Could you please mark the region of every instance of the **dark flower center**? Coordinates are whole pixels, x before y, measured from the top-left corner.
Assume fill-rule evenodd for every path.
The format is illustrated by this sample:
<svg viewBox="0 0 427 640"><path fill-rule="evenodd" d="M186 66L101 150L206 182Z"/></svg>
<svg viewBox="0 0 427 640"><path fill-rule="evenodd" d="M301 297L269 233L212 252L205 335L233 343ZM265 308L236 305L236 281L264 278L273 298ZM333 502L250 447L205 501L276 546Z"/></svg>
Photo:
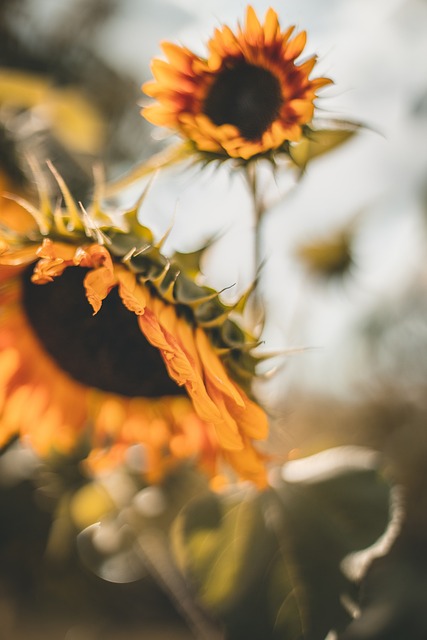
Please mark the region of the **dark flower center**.
<svg viewBox="0 0 427 640"><path fill-rule="evenodd" d="M220 72L210 88L203 107L203 112L218 126L229 124L236 126L247 140L258 140L278 116L283 102L280 82L272 73L264 68L241 62L232 68L227 68Z"/></svg>
<svg viewBox="0 0 427 640"><path fill-rule="evenodd" d="M124 307L116 288L109 293L97 315L93 316L93 311L86 298L83 282L87 270L80 267L66 268L62 276L45 285L31 284L32 267L24 273L23 302L26 313L33 329L46 350L62 370L82 384L129 397L156 397L185 394L185 390L177 385L168 375L162 358L158 350L150 344L140 330L135 315Z"/></svg>

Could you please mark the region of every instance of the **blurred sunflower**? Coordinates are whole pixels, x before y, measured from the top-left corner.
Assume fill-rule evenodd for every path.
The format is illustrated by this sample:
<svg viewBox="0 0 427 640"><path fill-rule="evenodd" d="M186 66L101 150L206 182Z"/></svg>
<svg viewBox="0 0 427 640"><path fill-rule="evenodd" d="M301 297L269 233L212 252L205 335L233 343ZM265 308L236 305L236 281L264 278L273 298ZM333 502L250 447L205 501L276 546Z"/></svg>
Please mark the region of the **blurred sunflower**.
<svg viewBox="0 0 427 640"><path fill-rule="evenodd" d="M85 446L90 468L101 469L123 459L130 444L144 444L146 480L154 483L184 460L194 460L213 478L220 479L223 460L242 478L265 486L265 458L255 449L253 441L267 436L267 417L250 395L250 385L255 374L256 358L251 354L252 340L229 317L232 308L220 302L217 291L199 286L182 272L176 262L163 256L149 229L139 224L136 209L116 219L102 212L96 201L88 212L79 210L61 177L52 169L63 194L64 207L52 210L44 193L40 193L40 205L36 207L18 197L8 205L27 222L13 225L3 199L0 210L0 407L0 445L4 445L16 434L31 444L40 455L63 454ZM28 227L29 214L20 205L27 208L37 222Z"/></svg>
<svg viewBox="0 0 427 640"><path fill-rule="evenodd" d="M320 77L310 80L310 75L316 63L316 55L296 65L306 43L306 35L304 31L291 38L294 27L281 31L276 12L270 8L262 25L253 8L248 5L244 28L239 27L235 34L227 25L216 30L207 45L209 53L206 59L200 57L187 48L166 42L161 46L168 60L155 59L151 65L155 80L144 84L143 91L158 102L143 109L141 114L152 123L174 129L190 142L196 150L221 157L231 157L245 160L276 150L286 151L289 142L296 142L301 138L304 126L312 120L317 89L331 83L329 78Z"/></svg>
<svg viewBox="0 0 427 640"><path fill-rule="evenodd" d="M355 229L354 219L345 225L335 230L327 236L300 244L296 249L295 255L311 274L325 279L338 278L342 278L350 273L354 264L354 251Z"/></svg>

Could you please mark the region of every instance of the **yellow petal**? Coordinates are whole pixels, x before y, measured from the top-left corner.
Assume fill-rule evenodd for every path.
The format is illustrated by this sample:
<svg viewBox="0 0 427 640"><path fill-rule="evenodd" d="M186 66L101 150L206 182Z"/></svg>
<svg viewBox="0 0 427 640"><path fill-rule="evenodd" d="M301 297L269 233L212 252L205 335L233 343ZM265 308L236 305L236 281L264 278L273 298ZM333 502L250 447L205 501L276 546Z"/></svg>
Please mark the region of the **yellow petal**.
<svg viewBox="0 0 427 640"><path fill-rule="evenodd" d="M232 450L239 451L243 449L243 441L236 421L228 410L223 398L223 395L214 387L209 389L209 393L219 410L221 417L221 419L214 422L214 426L219 443L221 447L227 450Z"/></svg>
<svg viewBox="0 0 427 640"><path fill-rule="evenodd" d="M141 315L144 313L147 303L147 293L145 288L137 283L135 275L125 269L121 268L117 270L117 274L119 285L119 294L126 308L137 315Z"/></svg>
<svg viewBox="0 0 427 640"><path fill-rule="evenodd" d="M294 142L296 142L300 140L302 133L301 127L297 124L294 124L283 127L284 135L284 139Z"/></svg>
<svg viewBox="0 0 427 640"><path fill-rule="evenodd" d="M162 105L156 105L158 104L146 107L141 110L141 113L145 119L155 125L160 126L172 127L176 124L177 117L176 113L172 110L164 108Z"/></svg>
<svg viewBox="0 0 427 640"><path fill-rule="evenodd" d="M162 84L161 84L156 81L148 81L143 84L141 88L144 93L150 97L157 98L161 95L165 93L165 89Z"/></svg>
<svg viewBox="0 0 427 640"><path fill-rule="evenodd" d="M257 44L263 32L259 21L253 8L250 4L247 8L245 23L245 36L246 40L252 44Z"/></svg>
<svg viewBox="0 0 427 640"><path fill-rule="evenodd" d="M2 440L6 442L11 434L18 432L22 424L27 417L28 404L31 393L31 389L29 385L23 385L19 387L9 395L1 420L2 420ZM6 439L5 437L4 429L7 429L9 435Z"/></svg>
<svg viewBox="0 0 427 640"><path fill-rule="evenodd" d="M281 34L282 49L284 47L285 47L286 42L288 41L290 36L291 36L295 29L295 26L290 26L286 31Z"/></svg>
<svg viewBox="0 0 427 640"><path fill-rule="evenodd" d="M242 451L235 452L229 451L224 452L224 457L230 464L242 477L255 483L260 488L264 488L267 486L267 482L264 458L248 443Z"/></svg>
<svg viewBox="0 0 427 640"><path fill-rule="evenodd" d="M18 369L20 365L20 360L19 355L17 350L13 348L7 348L0 353L0 392L9 382L11 378Z"/></svg>
<svg viewBox="0 0 427 640"><path fill-rule="evenodd" d="M305 31L302 31L292 40L287 44L284 54L284 60L288 61L293 60L299 56L303 50L306 44L307 36Z"/></svg>
<svg viewBox="0 0 427 640"><path fill-rule="evenodd" d="M46 238L41 246L37 250L37 255L41 257L35 266L31 281L38 284L42 284L50 282L56 277L60 276L68 265L73 264L73 259L75 251L75 247L54 243Z"/></svg>
<svg viewBox="0 0 427 640"><path fill-rule="evenodd" d="M10 250L9 246L6 243L2 244L1 249L4 251L0 252L0 265L9 266L14 266L18 267L21 265L25 265L35 261L37 258L37 247L33 247L29 246L21 249Z"/></svg>
<svg viewBox="0 0 427 640"><path fill-rule="evenodd" d="M181 386L195 379L194 374L190 362L183 352L173 335L162 328L153 312L149 309L146 309L145 313L141 316L138 319L141 330L152 345L159 349L164 360L169 374L176 383Z"/></svg>
<svg viewBox="0 0 427 640"><path fill-rule="evenodd" d="M231 399L239 406L245 406L240 394L237 390L233 382L229 378L224 366L214 351L212 346L203 330L198 327L195 332L196 342L197 348L202 361L205 377L223 394L227 396Z"/></svg>
<svg viewBox="0 0 427 640"><path fill-rule="evenodd" d="M273 43L277 37L280 31L280 28L277 13L270 7L267 12L264 24L264 41L267 46Z"/></svg>
<svg viewBox="0 0 427 640"><path fill-rule="evenodd" d="M231 53L237 43L237 39L234 33L231 28L224 24L221 31L217 31L217 35L216 40L223 45L223 49L227 50Z"/></svg>
<svg viewBox="0 0 427 640"><path fill-rule="evenodd" d="M186 74L191 73L192 67L192 61L197 58L190 50L170 42L162 42L160 46L172 65L180 71Z"/></svg>
<svg viewBox="0 0 427 640"><path fill-rule="evenodd" d="M240 391L244 400L244 408L233 406L235 407L230 407L230 402L226 399L226 404L238 424L239 428L247 437L259 440L264 440L268 435L269 428L267 415L263 409L256 403L249 399L243 391Z"/></svg>
<svg viewBox="0 0 427 640"><path fill-rule="evenodd" d="M313 57L309 59L302 64L297 66L298 70L308 77L316 64L317 58L318 57L314 56Z"/></svg>
<svg viewBox="0 0 427 640"><path fill-rule="evenodd" d="M293 111L298 118L299 123L304 123L309 121L312 119L314 111L314 106L311 101L305 100L296 99L289 102L288 105Z"/></svg>
<svg viewBox="0 0 427 640"><path fill-rule="evenodd" d="M155 60L152 65L152 71L155 78L160 84L167 88L172 89L177 92L194 92L194 83L188 77L177 70L170 64L162 60Z"/></svg>
<svg viewBox="0 0 427 640"><path fill-rule="evenodd" d="M316 78L310 81L310 84L312 88L317 89L324 86L331 84L333 84L332 80L328 78L320 77L322 78Z"/></svg>
<svg viewBox="0 0 427 640"><path fill-rule="evenodd" d="M100 267L100 268L89 271L84 278L84 285L87 299L94 311L94 316L100 309L103 301L111 290L117 283L113 272L107 267Z"/></svg>

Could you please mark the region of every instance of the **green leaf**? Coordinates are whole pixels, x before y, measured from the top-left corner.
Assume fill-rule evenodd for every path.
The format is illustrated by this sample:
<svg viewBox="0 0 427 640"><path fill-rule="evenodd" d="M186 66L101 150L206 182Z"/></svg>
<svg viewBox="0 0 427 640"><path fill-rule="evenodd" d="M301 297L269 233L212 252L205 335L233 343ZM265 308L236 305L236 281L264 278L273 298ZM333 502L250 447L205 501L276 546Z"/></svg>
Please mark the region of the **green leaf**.
<svg viewBox="0 0 427 640"><path fill-rule="evenodd" d="M277 600L277 595L283 592L287 594L285 627L294 631L288 637L295 640L300 637L300 620L298 606L290 577L284 567L271 578L270 567L274 567L277 545L274 533L266 527L263 512L263 499L261 495L252 493L243 497L223 498L211 493L194 500L182 513L175 523L172 536L173 548L178 565L194 587L201 602L212 614L223 622L228 630L227 638L282 638L274 632L277 610L283 603Z"/></svg>
<svg viewBox="0 0 427 640"><path fill-rule="evenodd" d="M291 554L298 586L305 604L304 612L305 640L323 640L331 628L341 630L352 619L341 603L342 596L356 597L355 585L348 580L339 567L342 561L349 553L369 547L382 535L389 521L389 486L378 472L374 452L356 447L338 447L308 458L290 463L284 467L284 477L290 480L297 464L298 481L282 481L276 490L277 509L283 513L282 520L283 526L278 528L278 538L281 548Z"/></svg>
<svg viewBox="0 0 427 640"><path fill-rule="evenodd" d="M308 129L303 138L298 143L290 146L289 151L290 156L293 161L300 169L304 170L309 162L313 159L331 151L350 139L355 135L359 127L355 125L351 126L349 125L342 128Z"/></svg>
<svg viewBox="0 0 427 640"><path fill-rule="evenodd" d="M342 630L352 618L342 604L342 596L356 599L356 586L341 572L341 562L351 552L371 546L385 530L389 517L389 486L382 478L368 453L350 448L356 464L345 464L348 447L329 451L329 474L316 472L318 460L315 456L284 466L284 477L296 467L304 471L302 479L275 482L275 488L263 493L243 492L231 496L210 494L197 498L182 511L174 525L172 535L173 549L178 565L192 586L200 602L225 625L228 640L323 640L331 629Z"/></svg>

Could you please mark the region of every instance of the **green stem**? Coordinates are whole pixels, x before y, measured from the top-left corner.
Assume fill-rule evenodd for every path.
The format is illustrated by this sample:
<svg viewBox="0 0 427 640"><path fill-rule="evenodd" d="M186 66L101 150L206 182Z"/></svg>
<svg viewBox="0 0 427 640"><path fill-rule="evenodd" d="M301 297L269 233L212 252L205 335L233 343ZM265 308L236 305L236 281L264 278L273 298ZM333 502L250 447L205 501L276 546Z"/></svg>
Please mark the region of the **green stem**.
<svg viewBox="0 0 427 640"><path fill-rule="evenodd" d="M255 280L253 292L253 313L256 324L263 322L264 316L264 307L259 287L262 262L262 249L261 226L263 217L266 211L266 206L260 194L257 176L257 167L255 162L249 162L245 171L247 181L252 199L254 223L254 260Z"/></svg>

